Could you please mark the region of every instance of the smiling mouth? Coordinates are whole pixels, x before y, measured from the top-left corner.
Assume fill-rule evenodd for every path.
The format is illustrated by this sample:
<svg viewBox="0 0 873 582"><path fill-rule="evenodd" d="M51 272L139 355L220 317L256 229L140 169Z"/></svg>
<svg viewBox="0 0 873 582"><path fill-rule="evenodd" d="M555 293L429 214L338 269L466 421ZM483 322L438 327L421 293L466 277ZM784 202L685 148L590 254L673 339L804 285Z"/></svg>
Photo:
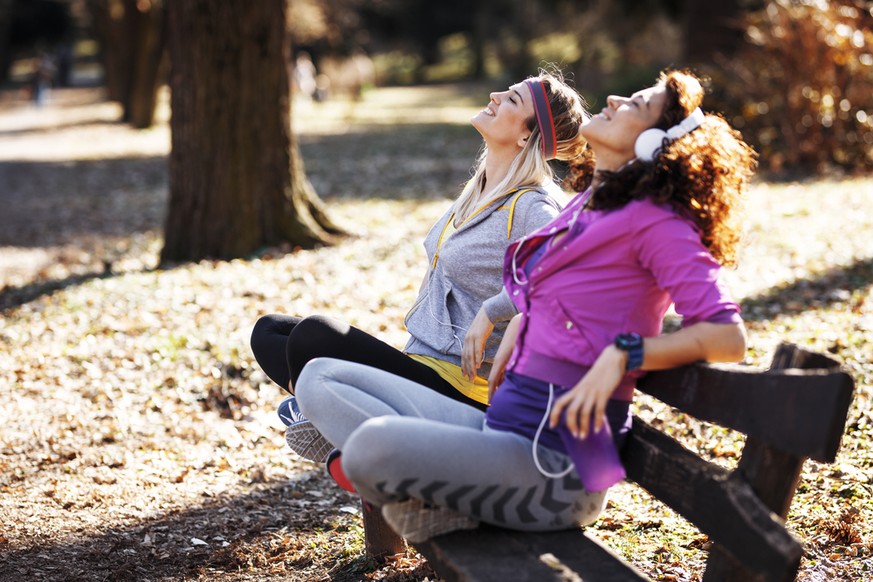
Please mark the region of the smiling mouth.
<svg viewBox="0 0 873 582"><path fill-rule="evenodd" d="M491 117L495 117L495 113L488 107L485 107L482 111L482 113L486 114L486 115Z"/></svg>

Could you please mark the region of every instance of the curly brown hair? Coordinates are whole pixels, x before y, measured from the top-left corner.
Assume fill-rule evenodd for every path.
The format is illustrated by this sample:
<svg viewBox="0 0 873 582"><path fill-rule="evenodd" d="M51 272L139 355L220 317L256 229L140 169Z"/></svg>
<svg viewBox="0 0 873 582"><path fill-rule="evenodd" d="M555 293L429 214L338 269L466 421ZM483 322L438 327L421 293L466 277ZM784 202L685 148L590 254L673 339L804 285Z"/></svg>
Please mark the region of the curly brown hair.
<svg viewBox="0 0 873 582"><path fill-rule="evenodd" d="M716 260L726 266L734 265L740 232L739 215L740 204L756 166L756 153L722 117L708 113L701 126L664 146L652 162L635 159L616 171L602 171L596 176L598 183L589 202L589 208L603 210L619 208L634 200L648 198L659 204L668 204L680 214L691 219L700 231L702 241ZM666 130L684 119L702 102L704 91L698 78L688 71L664 71L657 82L667 89L667 100L663 113L654 127ZM590 156L584 155L574 162L575 169L570 184L576 186L584 184L591 167Z"/></svg>

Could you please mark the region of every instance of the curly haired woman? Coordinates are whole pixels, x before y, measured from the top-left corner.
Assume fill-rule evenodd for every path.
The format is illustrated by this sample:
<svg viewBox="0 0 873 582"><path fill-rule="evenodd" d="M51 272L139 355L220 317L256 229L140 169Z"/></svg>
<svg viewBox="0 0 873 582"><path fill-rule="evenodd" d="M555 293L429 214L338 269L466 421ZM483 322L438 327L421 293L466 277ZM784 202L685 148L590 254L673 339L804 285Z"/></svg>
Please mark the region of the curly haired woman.
<svg viewBox="0 0 873 582"><path fill-rule="evenodd" d="M467 408L382 371L329 359L311 361L301 375L298 390L301 406L328 439L343 451L342 468L364 499L381 508L387 522L412 543L455 529L474 527L479 521L522 530L554 530L592 523L601 511L608 487L624 477L617 452L630 424L629 408L637 378L645 371L670 368L697 361L739 361L744 355L746 337L738 307L720 281L721 266L732 262L737 241L736 212L755 165L755 154L723 119L699 110L704 93L699 80L687 72L665 72L656 84L629 97L608 97L607 106L581 128L595 156L593 185L574 199L553 222L509 247L505 258L504 285L520 313L511 321L492 366L489 384L494 393L487 413ZM683 317L682 330L661 335L662 320L671 303Z"/></svg>

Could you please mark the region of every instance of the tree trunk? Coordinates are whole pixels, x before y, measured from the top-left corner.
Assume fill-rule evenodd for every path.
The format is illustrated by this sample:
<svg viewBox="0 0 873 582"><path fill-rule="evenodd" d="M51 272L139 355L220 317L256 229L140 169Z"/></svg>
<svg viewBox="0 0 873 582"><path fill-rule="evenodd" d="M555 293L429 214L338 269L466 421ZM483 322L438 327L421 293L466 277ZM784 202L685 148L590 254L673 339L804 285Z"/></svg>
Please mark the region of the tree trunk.
<svg viewBox="0 0 873 582"><path fill-rule="evenodd" d="M489 37L488 32L491 13L491 0L481 0L476 6L473 17L473 27L471 33L471 45L473 56L472 78L476 80L483 80L486 76L486 66L485 62L486 44Z"/></svg>
<svg viewBox="0 0 873 582"><path fill-rule="evenodd" d="M100 55L103 68L105 86L109 100L121 102L125 100L125 89L129 84L130 68L128 64L130 60L129 53L131 49L130 43L125 42L125 32L123 22L125 11L125 3L121 0L88 0L88 6L92 19L95 33L100 49Z"/></svg>
<svg viewBox="0 0 873 582"><path fill-rule="evenodd" d="M536 68L531 54L530 43L535 34L534 28L536 24L536 5L534 0L520 0L516 6L515 23L515 37L518 45L515 49L512 60L508 65L514 79L525 78L535 72Z"/></svg>
<svg viewBox="0 0 873 582"><path fill-rule="evenodd" d="M684 45L685 61L692 63L710 63L720 57L730 58L734 55L744 41L744 30L742 24L742 18L748 11L756 9L763 5L763 0L699 0L686 3L684 23Z"/></svg>
<svg viewBox="0 0 873 582"><path fill-rule="evenodd" d="M168 38L171 64L172 148L170 156L170 199L161 258L163 263L211 258L225 259L246 256L260 248L286 242L305 248L336 241L341 231L327 218L323 206L306 177L290 125L290 45L286 27L286 0L189 0L168 3Z"/></svg>
<svg viewBox="0 0 873 582"><path fill-rule="evenodd" d="M12 15L13 0L0 0L0 83L4 83L8 78L10 69L12 62L12 56L9 41L9 37Z"/></svg>
<svg viewBox="0 0 873 582"><path fill-rule="evenodd" d="M124 108L123 120L129 123L135 128L144 129L153 126L159 86L162 80L162 66L165 60L165 9L163 0L126 0L126 15L129 43L133 48L130 52L130 78L123 104Z"/></svg>
<svg viewBox="0 0 873 582"><path fill-rule="evenodd" d="M108 99L122 103L122 120L140 129L151 127L153 123L158 89L162 80L162 65L165 59L165 9L163 0L88 0L97 39L100 45Z"/></svg>

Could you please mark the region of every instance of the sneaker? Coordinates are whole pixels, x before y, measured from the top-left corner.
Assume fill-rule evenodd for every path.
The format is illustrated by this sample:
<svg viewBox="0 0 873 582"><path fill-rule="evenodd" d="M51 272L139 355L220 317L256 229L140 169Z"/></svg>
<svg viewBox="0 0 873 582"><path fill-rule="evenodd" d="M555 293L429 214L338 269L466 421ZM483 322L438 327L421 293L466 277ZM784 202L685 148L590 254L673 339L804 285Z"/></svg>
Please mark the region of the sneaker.
<svg viewBox="0 0 873 582"><path fill-rule="evenodd" d="M341 487L347 491L352 493L356 493L354 486L345 474L341 465L341 451L336 449L332 449L327 456L326 463L326 470L329 476Z"/></svg>
<svg viewBox="0 0 873 582"><path fill-rule="evenodd" d="M295 396L291 395L281 402L277 409L277 413L280 419L286 427L290 426L294 423L307 420L300 411Z"/></svg>
<svg viewBox="0 0 873 582"><path fill-rule="evenodd" d="M472 517L446 508L427 505L419 499L412 498L404 501L387 503L382 507L382 514L385 520L397 534L414 544L419 543L440 535L459 530L474 529L478 527L479 521Z"/></svg>
<svg viewBox="0 0 873 582"><path fill-rule="evenodd" d="M285 437L289 448L300 456L314 462L320 462L324 461L328 453L333 447L314 426L311 422L301 414L295 396L290 396L279 405L277 412L281 420L286 426Z"/></svg>

